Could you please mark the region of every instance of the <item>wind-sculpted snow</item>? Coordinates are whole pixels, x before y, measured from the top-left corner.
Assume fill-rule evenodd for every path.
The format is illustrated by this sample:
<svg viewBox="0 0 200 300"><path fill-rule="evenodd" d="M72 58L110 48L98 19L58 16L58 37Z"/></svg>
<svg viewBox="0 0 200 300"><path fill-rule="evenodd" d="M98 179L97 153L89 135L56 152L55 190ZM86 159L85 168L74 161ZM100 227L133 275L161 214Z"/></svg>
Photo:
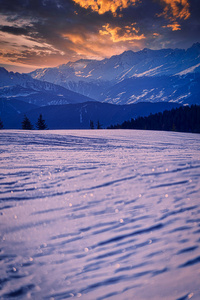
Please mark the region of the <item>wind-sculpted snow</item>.
<svg viewBox="0 0 200 300"><path fill-rule="evenodd" d="M1 142L0 146L1 224L1 247L0 254L1 264L0 299L65 299L73 297L83 299L168 299L200 299L200 202L200 135L168 132L92 130L88 131L9 131L3 130L0 134Z"/></svg>

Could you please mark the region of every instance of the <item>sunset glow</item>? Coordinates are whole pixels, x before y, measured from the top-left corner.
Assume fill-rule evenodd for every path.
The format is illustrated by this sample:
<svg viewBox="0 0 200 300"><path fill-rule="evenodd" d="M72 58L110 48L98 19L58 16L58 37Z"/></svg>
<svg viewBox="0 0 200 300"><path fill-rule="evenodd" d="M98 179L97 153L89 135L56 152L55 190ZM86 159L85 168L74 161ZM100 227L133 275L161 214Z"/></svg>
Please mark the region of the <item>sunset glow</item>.
<svg viewBox="0 0 200 300"><path fill-rule="evenodd" d="M110 25L111 24L107 24L103 26L103 30L101 30L99 31L100 35L105 35L109 36L111 40L115 43L123 41L129 41L140 40L145 38L144 34L140 35L138 35L138 31L139 32L133 25L135 24L131 24L131 26L125 26L124 28L118 27L111 28Z"/></svg>
<svg viewBox="0 0 200 300"><path fill-rule="evenodd" d="M0 22L0 42L1 46L0 55L0 65L4 66L8 65L13 67L22 65L26 68L34 67L52 67L82 58L89 58L102 59L129 50L137 51L145 48L158 49L166 47L178 48L188 48L191 44L199 41L199 36L200 24L198 11L200 11L200 5L199 1L183 0L152 0L148 1L140 0L76 0L68 1L60 0L52 1L48 0L44 1L40 0L33 5L27 0L22 6L19 0L3 0L1 5Z"/></svg>
<svg viewBox="0 0 200 300"><path fill-rule="evenodd" d="M166 18L175 19L179 18L182 19L186 20L187 19L190 17L190 13L189 8L190 6L188 1L186 0L162 0L160 1L165 3L165 6L163 14Z"/></svg>
<svg viewBox="0 0 200 300"><path fill-rule="evenodd" d="M91 10L96 12L99 14L103 14L110 11L114 16L117 16L117 10L121 11L125 8L127 8L132 5L135 5L136 2L139 2L139 0L95 0L73 0L74 2L78 4L82 7L86 9L90 8Z"/></svg>
<svg viewBox="0 0 200 300"><path fill-rule="evenodd" d="M173 31L181 30L180 24L179 24L176 22L172 24L168 24L167 26L163 26L163 28L169 28Z"/></svg>

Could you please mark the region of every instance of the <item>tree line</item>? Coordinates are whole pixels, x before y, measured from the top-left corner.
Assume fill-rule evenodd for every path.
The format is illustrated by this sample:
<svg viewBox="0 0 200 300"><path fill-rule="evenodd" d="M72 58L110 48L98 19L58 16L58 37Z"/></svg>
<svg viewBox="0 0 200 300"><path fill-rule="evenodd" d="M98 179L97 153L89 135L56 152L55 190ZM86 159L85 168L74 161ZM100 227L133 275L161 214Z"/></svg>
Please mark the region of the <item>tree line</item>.
<svg viewBox="0 0 200 300"><path fill-rule="evenodd" d="M21 128L25 130L33 130L34 128L33 124L30 121L26 114L25 113L24 118L21 124ZM47 126L45 121L42 116L42 114L40 114L36 124L36 128L39 130L43 130L47 129ZM90 129L95 129L94 123L91 119L90 122ZM102 129L102 126L98 119L96 126L97 124L97 129ZM0 129L3 129L4 127L3 123L0 117Z"/></svg>
<svg viewBox="0 0 200 300"><path fill-rule="evenodd" d="M112 125L107 129L132 129L153 130L176 131L183 132L187 132L200 133L200 105L191 105L191 107L185 106L178 108L170 110L170 111L166 110L162 113L160 112L155 114L151 114L147 117L140 117L126 121L121 124ZM37 121L36 126L37 130L43 130L47 129L46 123L41 114L40 114ZM25 114L22 123L22 129L31 130L35 128ZM90 119L90 129L94 129L94 122ZM101 129L103 127L98 120L97 125L97 129ZM0 129L4 128L2 121L0 117Z"/></svg>
<svg viewBox="0 0 200 300"><path fill-rule="evenodd" d="M131 129L154 130L174 131L183 132L187 132L200 133L200 105L191 105L191 107L185 106L178 108L170 110L170 111L166 110L162 113L160 112L155 114L151 114L146 117L139 117L135 119L132 118L130 121L126 121L121 124L112 125L107 129Z"/></svg>

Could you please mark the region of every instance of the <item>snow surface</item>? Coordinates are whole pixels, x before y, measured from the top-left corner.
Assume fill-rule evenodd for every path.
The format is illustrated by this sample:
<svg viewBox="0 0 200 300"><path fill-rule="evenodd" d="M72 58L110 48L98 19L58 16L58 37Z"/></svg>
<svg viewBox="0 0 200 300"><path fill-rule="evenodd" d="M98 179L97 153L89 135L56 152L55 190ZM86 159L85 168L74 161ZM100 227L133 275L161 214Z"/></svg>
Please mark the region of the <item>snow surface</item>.
<svg viewBox="0 0 200 300"><path fill-rule="evenodd" d="M37 299L64 299L73 297L77 299L161 299L200 299L200 258L199 254L200 234L200 135L168 132L107 130L69 131L25 131L1 130L0 135L1 141L0 145L1 211L1 245L0 249L1 267L1 283L0 298Z"/></svg>

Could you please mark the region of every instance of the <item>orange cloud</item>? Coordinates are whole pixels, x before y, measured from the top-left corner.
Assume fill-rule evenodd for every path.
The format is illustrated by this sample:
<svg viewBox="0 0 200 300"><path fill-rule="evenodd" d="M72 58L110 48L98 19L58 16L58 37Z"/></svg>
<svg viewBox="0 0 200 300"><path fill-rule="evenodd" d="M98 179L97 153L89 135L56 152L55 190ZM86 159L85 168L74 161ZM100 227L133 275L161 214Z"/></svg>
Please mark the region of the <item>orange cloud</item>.
<svg viewBox="0 0 200 300"><path fill-rule="evenodd" d="M120 11L122 11L122 9L126 8L132 5L134 5L140 0L72 0L77 4L86 9L90 8L94 11L100 13L98 14L103 14L109 11L115 16L117 15L116 12L119 8Z"/></svg>
<svg viewBox="0 0 200 300"><path fill-rule="evenodd" d="M138 35L139 30L134 27L135 24L131 24L131 26L125 26L124 28L116 27L111 27L110 24L107 24L103 26L103 30L99 30L100 35L108 35L110 38L114 43L121 42L129 41L140 40L145 38L144 34L140 35Z"/></svg>
<svg viewBox="0 0 200 300"><path fill-rule="evenodd" d="M53 65L57 64L57 60L61 57L63 58L64 52L56 48L52 45L44 42L36 41L25 36L18 36L8 33L0 32L0 40L5 42L1 42L0 59L0 64L12 64L14 63L20 65L28 65L30 68L30 65L39 66L49 65ZM60 61L64 61L61 58Z"/></svg>
<svg viewBox="0 0 200 300"><path fill-rule="evenodd" d="M117 27L111 27L110 24L105 24L99 32L95 33L87 32L81 33L81 31L77 33L77 31L63 34L63 36L66 40L67 46L70 51L75 51L77 60L79 55L80 56L85 58L102 59L110 56L119 54L129 49L138 50L144 47L144 43L145 37L143 34L141 35L138 34L138 30L135 28L135 24L132 24L123 28Z"/></svg>
<svg viewBox="0 0 200 300"><path fill-rule="evenodd" d="M190 6L188 0L160 0L165 6L163 13L159 16L163 15L166 18L171 20L182 19L186 20L187 19L190 17L190 12L189 10Z"/></svg>
<svg viewBox="0 0 200 300"><path fill-rule="evenodd" d="M179 24L176 22L172 23L174 24L169 24L166 26L161 26L164 28L171 28L173 32L174 31L181 30L181 28L180 24Z"/></svg>
<svg viewBox="0 0 200 300"><path fill-rule="evenodd" d="M161 35L158 33L153 33L154 38L155 37L159 37Z"/></svg>
<svg viewBox="0 0 200 300"><path fill-rule="evenodd" d="M74 44L82 44L87 41L85 41L85 40L81 35L77 33L78 34L72 33L67 33L63 35L63 37L68 39L69 40Z"/></svg>

